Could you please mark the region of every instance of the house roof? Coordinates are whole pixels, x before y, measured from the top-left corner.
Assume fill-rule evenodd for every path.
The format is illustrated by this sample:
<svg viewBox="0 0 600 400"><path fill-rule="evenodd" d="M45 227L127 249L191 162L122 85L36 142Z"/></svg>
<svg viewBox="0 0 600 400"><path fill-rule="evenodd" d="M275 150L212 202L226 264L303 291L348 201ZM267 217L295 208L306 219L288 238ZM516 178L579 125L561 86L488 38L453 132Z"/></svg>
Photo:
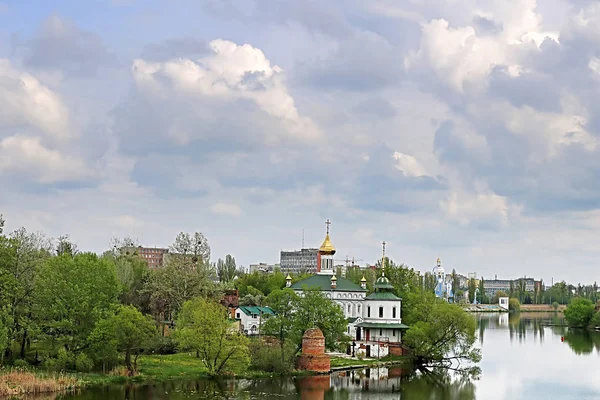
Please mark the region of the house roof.
<svg viewBox="0 0 600 400"><path fill-rule="evenodd" d="M361 288L360 286L345 278L341 277L337 277L336 288L331 288L331 275L320 275L318 274L297 282L292 285L290 289L301 290L305 287L312 288L316 288L322 291L347 291L366 292L366 289Z"/></svg>
<svg viewBox="0 0 600 400"><path fill-rule="evenodd" d="M373 292L364 299L367 300L380 300L397 301L401 301L402 299L394 294L395 293L387 292Z"/></svg>
<svg viewBox="0 0 600 400"><path fill-rule="evenodd" d="M368 328L392 329L407 329L410 327L406 325L401 323L381 323L367 322L363 322L356 325L357 327Z"/></svg>
<svg viewBox="0 0 600 400"><path fill-rule="evenodd" d="M241 306L237 308L247 315L257 315L262 313L264 315L273 315L275 314L273 310L269 307L249 306Z"/></svg>

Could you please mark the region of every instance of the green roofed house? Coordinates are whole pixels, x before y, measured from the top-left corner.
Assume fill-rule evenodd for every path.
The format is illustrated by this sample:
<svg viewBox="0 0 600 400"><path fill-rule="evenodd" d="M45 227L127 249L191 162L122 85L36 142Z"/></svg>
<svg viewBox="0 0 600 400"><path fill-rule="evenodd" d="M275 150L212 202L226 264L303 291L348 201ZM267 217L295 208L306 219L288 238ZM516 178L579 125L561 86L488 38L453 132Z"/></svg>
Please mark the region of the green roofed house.
<svg viewBox="0 0 600 400"><path fill-rule="evenodd" d="M275 314L273 310L269 307L249 306L240 306L235 309L235 318L240 321L240 330L247 335L259 335L261 323L267 318Z"/></svg>
<svg viewBox="0 0 600 400"><path fill-rule="evenodd" d="M359 348L358 352L362 352L368 357L384 357L390 352L394 354L401 354L401 332L409 327L401 323L401 299L393 293L393 287L385 276L380 277L375 284L375 291L367 296L366 280L363 276L360 286L347 279L335 276L333 265L333 256L336 250L331 242L329 234L329 221L327 221L327 231L325 239L318 252L317 269L317 274L291 285L291 278L288 274L286 286L292 289L301 295L304 289L318 289L333 301L340 305L348 321L348 334L354 338Z"/></svg>

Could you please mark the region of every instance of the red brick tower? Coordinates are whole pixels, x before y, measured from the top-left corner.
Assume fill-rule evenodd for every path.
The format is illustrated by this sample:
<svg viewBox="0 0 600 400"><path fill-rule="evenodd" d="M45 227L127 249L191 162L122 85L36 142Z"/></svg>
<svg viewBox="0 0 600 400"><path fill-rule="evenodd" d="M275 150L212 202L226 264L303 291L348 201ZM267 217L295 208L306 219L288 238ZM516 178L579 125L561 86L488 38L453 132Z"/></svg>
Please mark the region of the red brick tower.
<svg viewBox="0 0 600 400"><path fill-rule="evenodd" d="M302 353L299 359L298 366L301 369L321 373L330 373L330 357L325 354L325 339L321 330L317 328L313 328L306 331L302 339Z"/></svg>

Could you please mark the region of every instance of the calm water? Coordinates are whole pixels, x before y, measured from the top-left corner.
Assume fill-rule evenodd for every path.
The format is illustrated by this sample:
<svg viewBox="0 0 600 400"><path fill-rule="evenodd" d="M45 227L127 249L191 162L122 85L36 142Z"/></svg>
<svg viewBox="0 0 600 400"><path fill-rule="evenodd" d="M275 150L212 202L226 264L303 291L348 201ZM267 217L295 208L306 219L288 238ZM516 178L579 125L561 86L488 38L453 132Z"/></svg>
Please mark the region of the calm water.
<svg viewBox="0 0 600 400"><path fill-rule="evenodd" d="M101 388L92 389L76 395L58 396L59 399L79 400L142 399L167 399L171 400L188 399L258 399L262 400L285 399L449 399L482 399L486 400L503 399L564 399L569 400L600 399L600 334L572 331L562 327L547 325L562 323L562 319L551 314L524 314L517 316L504 314L478 315L480 345L483 349L482 372L480 380L469 380L459 379L446 373L429 376L412 373L401 368L361 370L336 374L332 376L248 381L243 380L222 382L206 380L195 382L174 382L156 385ZM53 400L57 397L51 396L44 399Z"/></svg>

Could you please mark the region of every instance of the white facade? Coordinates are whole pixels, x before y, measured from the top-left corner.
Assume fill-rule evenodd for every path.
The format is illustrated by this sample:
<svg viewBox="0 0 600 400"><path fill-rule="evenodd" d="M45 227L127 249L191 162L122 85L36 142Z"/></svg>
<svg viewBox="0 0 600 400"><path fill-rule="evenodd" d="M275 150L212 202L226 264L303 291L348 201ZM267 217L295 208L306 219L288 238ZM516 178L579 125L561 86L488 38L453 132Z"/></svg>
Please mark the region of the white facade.
<svg viewBox="0 0 600 400"><path fill-rule="evenodd" d="M255 335L259 334L261 324L274 312L268 307L262 307L243 306L235 308L235 319L240 320L240 328L241 332L247 335Z"/></svg>

